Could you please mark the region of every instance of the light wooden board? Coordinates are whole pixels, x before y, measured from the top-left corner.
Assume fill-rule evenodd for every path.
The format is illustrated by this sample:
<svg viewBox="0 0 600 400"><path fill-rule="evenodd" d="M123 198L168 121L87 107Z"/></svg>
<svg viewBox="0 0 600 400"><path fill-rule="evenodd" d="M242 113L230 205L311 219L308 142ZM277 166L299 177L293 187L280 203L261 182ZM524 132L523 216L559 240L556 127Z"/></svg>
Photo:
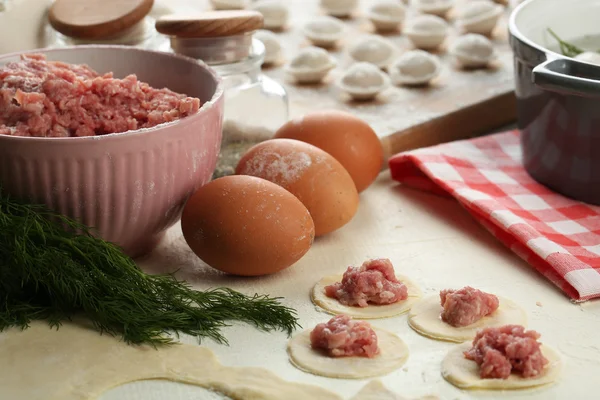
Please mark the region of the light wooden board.
<svg viewBox="0 0 600 400"><path fill-rule="evenodd" d="M339 64L322 85L300 86L286 80L282 67L265 70L268 75L284 83L290 95L292 117L316 110L327 109L338 109L348 111L362 118L371 124L383 141L387 153L392 154L405 150L478 135L514 121L516 114L513 77L512 54L508 43L507 24L509 8L497 26L492 39L499 57L492 67L486 70L464 71L456 67L446 52L449 43L460 33L454 26L457 10L466 2L458 0L456 7L449 13L448 19L452 26L451 36L436 54L442 58L443 70L439 78L428 88L408 88L392 87L372 102L353 102L332 83L352 61L347 53L348 45L362 34L373 33L371 23L365 18L366 10L375 0L362 0L360 11L351 19L345 21L349 28L348 38L331 52L337 59ZM322 13L318 0L287 0L290 10L290 26L279 35L283 43L287 60L293 56L297 50L310 44L303 36L301 30L304 23ZM412 46L408 38L400 33L385 35L402 50L410 50ZM409 7L407 21L418 13Z"/></svg>

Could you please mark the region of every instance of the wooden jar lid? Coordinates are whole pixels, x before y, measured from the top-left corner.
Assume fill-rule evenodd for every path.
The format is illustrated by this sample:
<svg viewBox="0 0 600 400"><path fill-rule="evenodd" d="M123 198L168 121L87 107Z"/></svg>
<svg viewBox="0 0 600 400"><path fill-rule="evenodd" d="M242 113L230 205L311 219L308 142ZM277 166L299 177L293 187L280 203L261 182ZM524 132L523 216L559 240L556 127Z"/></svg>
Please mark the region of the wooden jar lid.
<svg viewBox="0 0 600 400"><path fill-rule="evenodd" d="M51 25L55 30L65 35L79 39L101 39L115 36L132 27L143 19L152 9L154 0L55 0L50 8L48 17Z"/></svg>
<svg viewBox="0 0 600 400"><path fill-rule="evenodd" d="M257 30L263 28L263 17L261 13L255 11L237 10L229 10L225 11L212 11L203 13L193 16L170 15L159 18L156 23L156 30L161 33L167 35L182 38L202 38L232 36L239 35Z"/></svg>

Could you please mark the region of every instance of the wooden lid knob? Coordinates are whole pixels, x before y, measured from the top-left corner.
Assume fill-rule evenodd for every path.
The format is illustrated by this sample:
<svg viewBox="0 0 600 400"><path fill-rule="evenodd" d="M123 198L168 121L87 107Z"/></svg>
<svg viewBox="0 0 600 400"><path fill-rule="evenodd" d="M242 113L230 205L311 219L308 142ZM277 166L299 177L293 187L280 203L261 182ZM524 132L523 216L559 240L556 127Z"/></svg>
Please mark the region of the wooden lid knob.
<svg viewBox="0 0 600 400"><path fill-rule="evenodd" d="M263 17L261 13L255 11L237 10L230 10L226 11L213 11L203 13L193 16L170 15L159 18L156 22L156 30L163 34L183 38L196 38L217 37L232 36L239 35L257 30L263 28Z"/></svg>
<svg viewBox="0 0 600 400"><path fill-rule="evenodd" d="M48 17L51 25L56 31L68 36L80 39L101 39L115 36L132 27L143 19L152 9L155 0L55 0L50 8Z"/></svg>

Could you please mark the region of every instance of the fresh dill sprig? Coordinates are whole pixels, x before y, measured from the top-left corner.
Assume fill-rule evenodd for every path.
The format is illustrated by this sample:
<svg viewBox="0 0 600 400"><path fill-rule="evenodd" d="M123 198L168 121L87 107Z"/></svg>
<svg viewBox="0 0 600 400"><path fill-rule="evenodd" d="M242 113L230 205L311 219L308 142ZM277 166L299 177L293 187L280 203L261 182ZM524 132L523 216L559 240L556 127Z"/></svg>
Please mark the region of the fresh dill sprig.
<svg viewBox="0 0 600 400"><path fill-rule="evenodd" d="M281 330L289 334L299 326L296 311L281 304L280 299L262 295L248 296L227 288L218 288L197 292L186 283L177 280L171 275L147 275L117 246L94 236L91 229L72 219L55 213L45 206L28 204L4 194L0 186L0 331L13 326L27 328L32 320L47 320L51 326L59 327L62 322L82 314L86 316L100 332L122 337L126 343L159 345L173 342L166 333L182 333L228 343L220 331L230 321L244 321L264 331Z"/></svg>
<svg viewBox="0 0 600 400"><path fill-rule="evenodd" d="M556 39L559 44L560 48L562 54L568 57L574 57L584 52L584 50L572 44L561 39L552 29L548 28L548 32Z"/></svg>

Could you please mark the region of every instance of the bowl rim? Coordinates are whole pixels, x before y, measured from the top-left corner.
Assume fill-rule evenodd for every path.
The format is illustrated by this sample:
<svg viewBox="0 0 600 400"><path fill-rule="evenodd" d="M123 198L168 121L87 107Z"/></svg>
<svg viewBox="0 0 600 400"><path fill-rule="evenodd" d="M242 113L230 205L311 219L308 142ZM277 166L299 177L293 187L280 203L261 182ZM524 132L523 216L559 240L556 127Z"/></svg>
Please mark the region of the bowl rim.
<svg viewBox="0 0 600 400"><path fill-rule="evenodd" d="M189 118L193 118L206 113L220 101L224 94L223 81L216 71L203 61L186 56L174 53L152 50L138 48L125 45L92 45L83 45L69 46L57 48L41 48L24 51L13 52L0 55L0 64L6 59L26 54L45 53L43 54L66 50L73 51L81 49L103 49L126 50L147 53L153 53L158 55L170 57L197 64L206 70L215 81L217 87L210 100L204 102L196 113L175 121L166 122L149 128L144 128L108 134L78 137L36 137L5 135L0 135L0 140L8 141L39 142L58 141L66 143L80 143L84 141L92 141L94 142L132 136L141 135L163 129L166 127L173 127L186 122Z"/></svg>

